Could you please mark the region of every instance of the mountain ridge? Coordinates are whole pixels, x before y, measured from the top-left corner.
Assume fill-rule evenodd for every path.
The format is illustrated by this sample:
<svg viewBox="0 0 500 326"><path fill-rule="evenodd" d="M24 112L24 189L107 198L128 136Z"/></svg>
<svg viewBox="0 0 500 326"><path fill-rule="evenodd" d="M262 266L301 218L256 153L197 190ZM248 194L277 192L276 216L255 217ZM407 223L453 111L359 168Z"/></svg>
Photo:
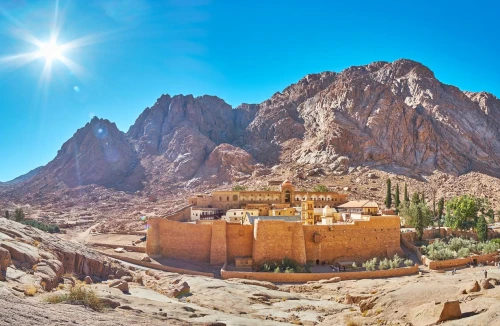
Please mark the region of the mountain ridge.
<svg viewBox="0 0 500 326"><path fill-rule="evenodd" d="M192 186L240 182L253 176L267 174L274 165L321 167L328 174L346 174L349 168L361 165L395 165L402 168L431 173L436 170L457 175L475 171L498 177L500 173L500 127L500 100L491 93L462 91L454 86L441 83L429 68L413 60L402 59L391 62L379 61L363 66L354 66L337 73L328 71L307 75L259 104L242 104L233 108L218 96L161 95L153 106L146 108L125 133L108 120L95 118L80 129L62 146L55 159L22 182L36 184L43 180L53 179L52 186L72 188L92 184L130 192L139 191L153 183L172 184L188 180ZM98 133L103 128L105 135Z"/></svg>

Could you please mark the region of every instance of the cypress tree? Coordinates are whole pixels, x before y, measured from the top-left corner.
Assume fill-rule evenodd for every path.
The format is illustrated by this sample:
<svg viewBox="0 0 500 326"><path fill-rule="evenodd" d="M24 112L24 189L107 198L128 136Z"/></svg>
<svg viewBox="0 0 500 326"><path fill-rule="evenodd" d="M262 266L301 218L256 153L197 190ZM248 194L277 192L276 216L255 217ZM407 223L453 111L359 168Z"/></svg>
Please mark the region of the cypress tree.
<svg viewBox="0 0 500 326"><path fill-rule="evenodd" d="M395 204L396 212L398 212L398 209L401 203L400 200L399 188L399 184L396 185L395 195L394 204Z"/></svg>
<svg viewBox="0 0 500 326"><path fill-rule="evenodd" d="M440 229L441 225L441 220L443 215L444 205L444 199L445 198L441 197L438 202L438 213L437 211L438 217L438 226Z"/></svg>
<svg viewBox="0 0 500 326"><path fill-rule="evenodd" d="M410 201L414 204L419 204L420 202L420 197L418 192L415 192L412 196L412 200Z"/></svg>
<svg viewBox="0 0 500 326"><path fill-rule="evenodd" d="M425 204L426 203L425 196L424 192L422 192L421 198L421 202Z"/></svg>
<svg viewBox="0 0 500 326"><path fill-rule="evenodd" d="M392 202L391 185L391 181L389 177L386 182L387 184L387 189L385 202L384 202L387 208L390 208L392 206Z"/></svg>
<svg viewBox="0 0 500 326"><path fill-rule="evenodd" d="M409 200L409 196L406 182L405 181L404 188L404 196L403 200L406 202L407 202L411 201Z"/></svg>

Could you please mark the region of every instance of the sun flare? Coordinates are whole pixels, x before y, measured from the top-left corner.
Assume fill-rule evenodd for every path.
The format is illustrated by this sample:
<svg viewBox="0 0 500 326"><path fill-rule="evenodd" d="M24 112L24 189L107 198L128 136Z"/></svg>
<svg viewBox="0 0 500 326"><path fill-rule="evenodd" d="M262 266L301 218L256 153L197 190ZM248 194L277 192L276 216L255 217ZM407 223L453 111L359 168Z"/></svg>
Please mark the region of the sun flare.
<svg viewBox="0 0 500 326"><path fill-rule="evenodd" d="M62 57L62 47L53 42L49 42L51 43L45 43L41 44L40 48L39 53L40 56L45 58L47 61L51 61L55 59L61 59Z"/></svg>

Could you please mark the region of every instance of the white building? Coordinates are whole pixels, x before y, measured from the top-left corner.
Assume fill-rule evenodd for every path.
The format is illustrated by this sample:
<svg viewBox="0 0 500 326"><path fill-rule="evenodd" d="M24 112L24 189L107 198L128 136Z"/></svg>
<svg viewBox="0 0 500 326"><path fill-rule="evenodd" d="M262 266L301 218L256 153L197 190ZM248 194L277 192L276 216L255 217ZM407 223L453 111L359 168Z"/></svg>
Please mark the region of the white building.
<svg viewBox="0 0 500 326"><path fill-rule="evenodd" d="M191 215L190 219L191 221L204 220L209 220L220 219L223 213L224 212L220 209L216 208L196 208L192 207L191 210Z"/></svg>

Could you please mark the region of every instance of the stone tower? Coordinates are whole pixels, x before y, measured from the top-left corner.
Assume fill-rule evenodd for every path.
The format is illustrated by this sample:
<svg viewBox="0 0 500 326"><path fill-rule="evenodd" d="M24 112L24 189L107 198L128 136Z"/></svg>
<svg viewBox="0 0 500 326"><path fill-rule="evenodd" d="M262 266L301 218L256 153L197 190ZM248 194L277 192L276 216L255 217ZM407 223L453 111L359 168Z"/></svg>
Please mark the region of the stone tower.
<svg viewBox="0 0 500 326"><path fill-rule="evenodd" d="M314 225L314 201L310 200L306 200L301 202L301 218L302 224L307 225Z"/></svg>

